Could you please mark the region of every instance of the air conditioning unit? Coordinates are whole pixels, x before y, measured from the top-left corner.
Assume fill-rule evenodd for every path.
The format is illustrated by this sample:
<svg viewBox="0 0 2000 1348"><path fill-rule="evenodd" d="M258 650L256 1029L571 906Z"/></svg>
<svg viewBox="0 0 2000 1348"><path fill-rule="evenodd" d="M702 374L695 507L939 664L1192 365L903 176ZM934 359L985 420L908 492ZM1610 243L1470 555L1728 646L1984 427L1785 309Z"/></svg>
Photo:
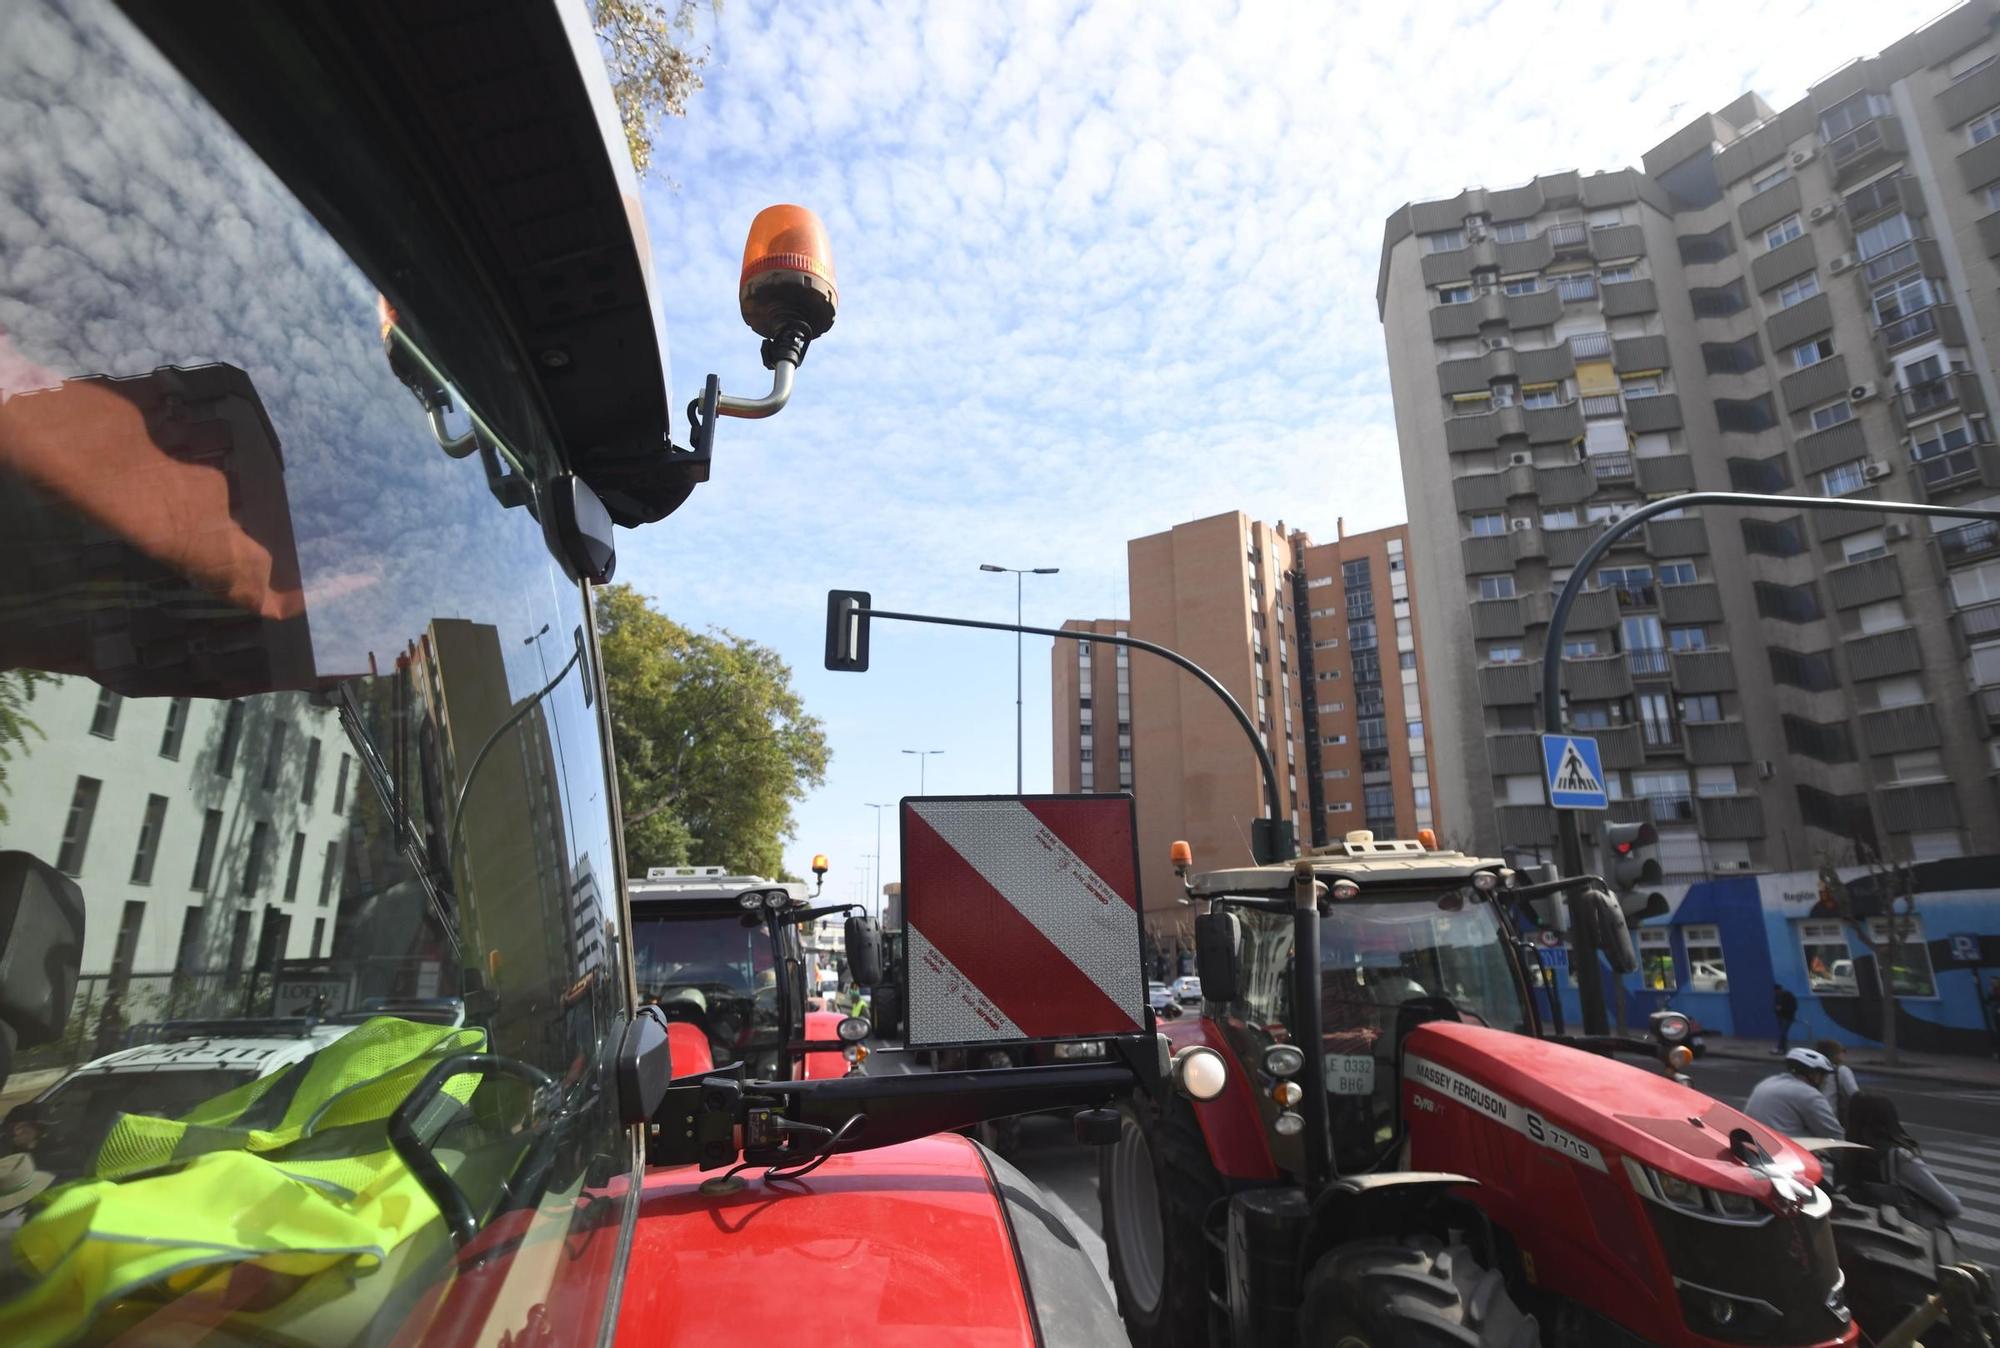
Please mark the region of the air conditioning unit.
<svg viewBox="0 0 2000 1348"><path fill-rule="evenodd" d="M1877 460L1869 460L1863 464L1863 476L1865 481L1877 481L1885 479L1891 474L1892 470L1888 463Z"/></svg>
<svg viewBox="0 0 2000 1348"><path fill-rule="evenodd" d="M1519 452L1515 452L1510 455L1510 466L1526 466L1530 464L1531 460L1529 453Z"/></svg>
<svg viewBox="0 0 2000 1348"><path fill-rule="evenodd" d="M1862 382L1850 387L1847 394L1851 402L1863 402L1873 400L1877 395L1877 386L1871 382Z"/></svg>
<svg viewBox="0 0 2000 1348"><path fill-rule="evenodd" d="M1843 273L1855 267L1856 259L1852 254L1842 253L1833 257L1829 264L1830 271L1836 274Z"/></svg>
<svg viewBox="0 0 2000 1348"><path fill-rule="evenodd" d="M1814 223L1819 223L1833 216L1838 208L1836 203L1826 202L1815 206L1809 211L1809 220Z"/></svg>
<svg viewBox="0 0 2000 1348"><path fill-rule="evenodd" d="M1815 151L1810 148L1804 148L1791 152L1789 160L1792 167L1799 168L1812 161L1815 156Z"/></svg>
<svg viewBox="0 0 2000 1348"><path fill-rule="evenodd" d="M1897 523L1889 523L1884 530L1884 538L1890 541L1903 541L1910 537L1910 528L1907 524Z"/></svg>
<svg viewBox="0 0 2000 1348"><path fill-rule="evenodd" d="M1519 532L1533 528L1533 519L1521 517L1514 517L1509 520L1510 531Z"/></svg>

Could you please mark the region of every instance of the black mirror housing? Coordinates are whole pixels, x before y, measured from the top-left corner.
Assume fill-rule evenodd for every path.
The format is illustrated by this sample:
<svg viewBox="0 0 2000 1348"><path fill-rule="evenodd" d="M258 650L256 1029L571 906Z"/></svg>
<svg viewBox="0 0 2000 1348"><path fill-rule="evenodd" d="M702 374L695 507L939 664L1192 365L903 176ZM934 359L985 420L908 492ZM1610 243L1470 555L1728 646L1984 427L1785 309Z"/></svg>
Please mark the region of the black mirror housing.
<svg viewBox="0 0 2000 1348"><path fill-rule="evenodd" d="M882 974L879 931L873 919L865 915L854 915L845 920L844 935L849 980L861 987L871 988L881 981Z"/></svg>
<svg viewBox="0 0 2000 1348"><path fill-rule="evenodd" d="M1614 972L1621 975L1635 972L1639 967L1639 961L1631 931L1622 908L1615 897L1601 890L1591 889L1588 899L1594 910L1591 915L1593 944L1604 955Z"/></svg>
<svg viewBox="0 0 2000 1348"><path fill-rule="evenodd" d="M1234 914L1217 912L1197 917L1195 922L1197 964L1204 1000L1235 1001L1239 994L1239 969L1240 925Z"/></svg>

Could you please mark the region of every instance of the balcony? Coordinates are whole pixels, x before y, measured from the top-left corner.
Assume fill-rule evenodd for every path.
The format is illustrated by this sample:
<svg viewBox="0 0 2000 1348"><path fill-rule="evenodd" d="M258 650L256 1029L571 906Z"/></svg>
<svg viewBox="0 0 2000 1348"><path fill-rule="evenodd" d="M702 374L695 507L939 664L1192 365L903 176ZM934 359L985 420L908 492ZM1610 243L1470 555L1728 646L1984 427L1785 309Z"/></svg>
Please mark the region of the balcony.
<svg viewBox="0 0 2000 1348"><path fill-rule="evenodd" d="M1502 437L1523 435L1523 409L1512 405L1453 417L1445 422L1447 452L1456 453L1497 448Z"/></svg>
<svg viewBox="0 0 2000 1348"><path fill-rule="evenodd" d="M1781 351L1820 333L1831 330L1833 322L1829 297L1823 293L1774 313L1765 324L1771 350Z"/></svg>
<svg viewBox="0 0 2000 1348"><path fill-rule="evenodd" d="M1897 393L1897 405L1906 426L1962 408L1970 414L1983 414L1985 409L1976 379L1968 371L1954 371L1939 377L1900 389Z"/></svg>
<svg viewBox="0 0 2000 1348"><path fill-rule="evenodd" d="M1826 569L1827 592L1833 609L1844 610L1901 596L1905 591L1897 558L1894 554Z"/></svg>
<svg viewBox="0 0 2000 1348"><path fill-rule="evenodd" d="M1973 699L1976 714L1989 735L2000 729L2000 687L1987 687L1974 690Z"/></svg>
<svg viewBox="0 0 2000 1348"><path fill-rule="evenodd" d="M1531 443L1546 443L1565 444L1581 436L1583 432L1581 412L1577 404L1572 402L1551 408L1527 409L1523 416L1523 432Z"/></svg>
<svg viewBox="0 0 2000 1348"><path fill-rule="evenodd" d="M1938 532L1935 537L1944 565L1950 567L1980 559L2000 552L2000 524L1982 520L1961 525Z"/></svg>
<svg viewBox="0 0 2000 1348"><path fill-rule="evenodd" d="M1801 436L1797 442L1798 464L1807 473L1818 473L1868 454L1867 443L1861 420L1857 417L1822 430ZM1448 441L1451 426L1447 423Z"/></svg>
<svg viewBox="0 0 2000 1348"><path fill-rule="evenodd" d="M1710 551L1705 521L1697 516L1675 519L1654 519L1643 526L1647 536L1648 550L1657 555L1666 557L1703 555ZM1653 489L1647 472L1653 463L1668 461L1641 459L1639 477L1650 493Z"/></svg>
<svg viewBox="0 0 2000 1348"><path fill-rule="evenodd" d="M1594 300L1598 295L1595 275L1588 273L1554 277L1554 289L1559 299L1565 304L1580 303Z"/></svg>
<svg viewBox="0 0 2000 1348"><path fill-rule="evenodd" d="M1624 656L1633 678L1667 676L1670 666L1669 653L1665 647L1638 647L1625 650Z"/></svg>
<svg viewBox="0 0 2000 1348"><path fill-rule="evenodd" d="M1749 199L1738 209L1742 233L1745 238L1757 238L1771 225L1802 208L1801 186L1797 177L1788 177L1786 180Z"/></svg>
<svg viewBox="0 0 2000 1348"><path fill-rule="evenodd" d="M1566 342L1552 347L1540 348L1514 349L1519 378L1523 384L1553 383L1573 376L1575 368L1572 350Z"/></svg>
<svg viewBox="0 0 2000 1348"><path fill-rule="evenodd" d="M1608 769L1626 769L1643 766L1644 754L1638 727L1626 725L1595 730L1591 732L1598 742L1603 765ZM1536 771L1541 770L1539 762Z"/></svg>
<svg viewBox="0 0 2000 1348"><path fill-rule="evenodd" d="M1965 341L1964 327L1955 306L1950 304L1935 304L1881 324L1873 336L1880 353L1884 356L1920 341L1936 338L1950 345L1963 346ZM1941 283L1932 281L1933 290L1942 293Z"/></svg>
<svg viewBox="0 0 2000 1348"><path fill-rule="evenodd" d="M1935 240L1919 236L1868 259L1862 266L1862 278L1871 286L1913 270L1922 269L1931 275L1943 275L1943 267L1941 254Z"/></svg>
<svg viewBox="0 0 2000 1348"><path fill-rule="evenodd" d="M1594 482L1587 468L1579 463L1552 468L1535 469L1533 481L1535 493L1544 505L1557 506L1578 504L1588 499L1595 491Z"/></svg>
<svg viewBox="0 0 2000 1348"><path fill-rule="evenodd" d="M1589 232L1586 224L1579 221L1558 223L1546 228L1541 237L1546 241L1554 255L1588 251Z"/></svg>
<svg viewBox="0 0 2000 1348"><path fill-rule="evenodd" d="M1599 482L1630 482L1634 476L1634 459L1630 454L1602 454L1591 456L1588 461L1594 479Z"/></svg>
<svg viewBox="0 0 2000 1348"><path fill-rule="evenodd" d="M1496 807L1495 814L1503 847L1528 847L1547 846L1555 833L1553 813L1546 805L1531 805L1503 804Z"/></svg>
<svg viewBox="0 0 2000 1348"><path fill-rule="evenodd" d="M1696 817L1694 798L1690 793L1675 793L1651 794L1641 797L1653 823L1660 824L1692 823Z"/></svg>
<svg viewBox="0 0 2000 1348"><path fill-rule="evenodd" d="M1747 762L1751 756L1749 737L1745 726L1741 721L1685 722L1684 727L1688 759L1696 765L1715 765Z"/></svg>
<svg viewBox="0 0 2000 1348"><path fill-rule="evenodd" d="M1582 413L1586 419L1609 418L1622 418L1624 413L1624 404L1622 398L1615 394L1586 396L1580 399Z"/></svg>
<svg viewBox="0 0 2000 1348"><path fill-rule="evenodd" d="M1990 601L1957 610L1955 614L1962 639L1967 646L2000 638L2000 601Z"/></svg>
<svg viewBox="0 0 2000 1348"><path fill-rule="evenodd" d="M1628 397L1626 415L1631 430L1637 434L1675 429L1684 425L1678 396L1670 393L1643 397Z"/></svg>
<svg viewBox="0 0 2000 1348"><path fill-rule="evenodd" d="M1540 661L1529 661L1515 664L1483 666L1478 671L1482 702L1491 705L1515 705L1534 704L1539 694Z"/></svg>
<svg viewBox="0 0 2000 1348"><path fill-rule="evenodd" d="M1669 625L1712 623L1723 621L1723 614L1717 586L1711 583L1696 583L1666 586L1661 589L1662 621Z"/></svg>
<svg viewBox="0 0 2000 1348"><path fill-rule="evenodd" d="M1653 585L1619 586L1612 591L1620 610L1640 608L1647 609L1656 607L1658 603L1658 592Z"/></svg>
<svg viewBox="0 0 2000 1348"><path fill-rule="evenodd" d="M1818 260L1813 234L1807 232L1754 258L1751 267L1752 286L1760 293L1769 291L1784 281L1816 268Z"/></svg>
<svg viewBox="0 0 2000 1348"><path fill-rule="evenodd" d="M1933 709L1925 703L1860 713L1858 720L1867 752L1876 756L1936 747L1942 742Z"/></svg>
<svg viewBox="0 0 2000 1348"><path fill-rule="evenodd" d="M1649 496L1667 495L1694 490L1694 480L1691 457L1685 454L1640 457L1637 462L1637 474L1640 487Z"/></svg>
<svg viewBox="0 0 2000 1348"><path fill-rule="evenodd" d="M1840 205L1851 231L1857 229L1877 217L1908 208L1912 216L1924 215L1922 199L1912 177L1900 173L1887 176L1846 194Z"/></svg>
<svg viewBox="0 0 2000 1348"><path fill-rule="evenodd" d="M1949 781L1910 784L1893 784L1882 787L1877 794L1884 829L1892 833L1914 832L1957 827L1962 823L1956 791Z"/></svg>
<svg viewBox="0 0 2000 1348"><path fill-rule="evenodd" d="M1890 156L1904 153L1906 145L1899 119L1892 114L1884 114L1853 128L1827 144L1827 154L1832 166L1836 185L1843 186L1870 166Z"/></svg>
<svg viewBox="0 0 2000 1348"><path fill-rule="evenodd" d="M1532 733L1494 735L1490 737L1489 767L1494 775L1542 775L1545 771L1539 736Z"/></svg>
<svg viewBox="0 0 2000 1348"><path fill-rule="evenodd" d="M1918 671L1923 667L1923 657L1915 631L1909 627L1855 638L1847 642L1845 649L1850 677L1858 681L1878 679Z"/></svg>
<svg viewBox="0 0 2000 1348"><path fill-rule="evenodd" d="M1761 799L1755 795L1705 796L1698 798L1699 827L1703 837L1712 840L1756 839L1765 836L1766 832Z"/></svg>
<svg viewBox="0 0 2000 1348"><path fill-rule="evenodd" d="M1737 686L1731 657L1727 651L1677 651L1671 657L1674 684L1681 693L1701 693L1731 691Z"/></svg>
<svg viewBox="0 0 2000 1348"><path fill-rule="evenodd" d="M1572 702L1581 701L1591 702L1608 700L1629 695L1633 685L1624 664L1617 655L1596 657L1564 658L1562 685Z"/></svg>
<svg viewBox="0 0 2000 1348"><path fill-rule="evenodd" d="M1798 412L1834 398L1845 396L1851 385L1845 357L1836 355L1785 376L1779 382L1780 393L1787 411Z"/></svg>
<svg viewBox="0 0 2000 1348"><path fill-rule="evenodd" d="M1626 372L1665 369L1670 363L1666 337L1656 335L1615 339L1613 346L1615 363L1618 369Z"/></svg>
<svg viewBox="0 0 2000 1348"><path fill-rule="evenodd" d="M1573 357L1578 360L1609 359L1612 353L1612 341L1607 331L1572 335L1567 342Z"/></svg>
<svg viewBox="0 0 2000 1348"><path fill-rule="evenodd" d="M1603 285L1603 310L1607 319L1654 312L1658 307L1654 282L1649 278Z"/></svg>
<svg viewBox="0 0 2000 1348"><path fill-rule="evenodd" d="M1920 487L1928 500L1964 487L1976 485L1994 485L1996 478L1990 442L1981 432L1981 439L1972 439L1972 432L1963 429L1912 449L1912 455Z"/></svg>

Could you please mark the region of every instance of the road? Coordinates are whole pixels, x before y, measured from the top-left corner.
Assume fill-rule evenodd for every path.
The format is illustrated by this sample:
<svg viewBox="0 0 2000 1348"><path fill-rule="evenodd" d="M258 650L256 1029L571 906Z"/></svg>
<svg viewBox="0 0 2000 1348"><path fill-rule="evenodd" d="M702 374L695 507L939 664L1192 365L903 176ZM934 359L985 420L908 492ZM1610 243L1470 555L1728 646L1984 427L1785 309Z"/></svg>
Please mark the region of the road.
<svg viewBox="0 0 2000 1348"><path fill-rule="evenodd" d="M1967 1212L1952 1228L1968 1254L1988 1264L2000 1264L2000 1090L1968 1088L1951 1082L1924 1080L1857 1071L1861 1088L1882 1091L1895 1098L1904 1125L1923 1146L1925 1158L1940 1179L1964 1201ZM1069 1210L1080 1229L1087 1229L1086 1244L1108 1279L1099 1225L1096 1153L1074 1141L1066 1119L1037 1118L1024 1121L1022 1136L1009 1158ZM1777 1064L1705 1057L1694 1068L1695 1087L1739 1107L1758 1080L1776 1069Z"/></svg>

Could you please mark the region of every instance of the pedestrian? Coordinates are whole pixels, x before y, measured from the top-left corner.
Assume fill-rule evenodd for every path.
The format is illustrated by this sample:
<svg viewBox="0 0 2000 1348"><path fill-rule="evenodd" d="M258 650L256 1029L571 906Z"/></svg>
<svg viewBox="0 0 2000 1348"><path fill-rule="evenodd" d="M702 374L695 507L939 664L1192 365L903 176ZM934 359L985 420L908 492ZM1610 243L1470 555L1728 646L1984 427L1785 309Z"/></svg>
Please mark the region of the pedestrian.
<svg viewBox="0 0 2000 1348"><path fill-rule="evenodd" d="M32 1157L41 1142L44 1126L39 1107L31 1102L23 1102L7 1112L4 1122L4 1133L0 1133L0 1156L20 1154Z"/></svg>
<svg viewBox="0 0 2000 1348"><path fill-rule="evenodd" d="M1847 1126L1850 1102L1860 1089L1854 1073L1844 1062L1844 1045L1830 1039L1821 1039L1813 1047L1833 1064L1834 1069L1824 1084L1823 1091L1833 1104L1843 1127Z"/></svg>
<svg viewBox="0 0 2000 1348"><path fill-rule="evenodd" d="M102 1057L116 1051L121 1047L126 1025L126 1021L122 1006L122 993L113 990L107 996L99 1012L95 1035L95 1056Z"/></svg>
<svg viewBox="0 0 2000 1348"><path fill-rule="evenodd" d="M1963 1203L1939 1181L1921 1157L1919 1144L1903 1130L1894 1100L1885 1094L1863 1090L1851 1100L1848 1138L1873 1150L1855 1164L1856 1173L1889 1189L1888 1201L1894 1202L1903 1216L1928 1229L1943 1230L1963 1213Z"/></svg>
<svg viewBox="0 0 2000 1348"><path fill-rule="evenodd" d="M1797 1013L1798 1005L1796 996L1782 985L1774 983L1774 997L1773 1006L1778 1025L1777 1046L1772 1050L1776 1054L1786 1053L1789 1038Z"/></svg>
<svg viewBox="0 0 2000 1348"><path fill-rule="evenodd" d="M1822 1090L1835 1065L1815 1049L1800 1047L1786 1052L1783 1070L1766 1078L1753 1089L1742 1111L1758 1123L1794 1138L1842 1138L1843 1131L1834 1107Z"/></svg>

